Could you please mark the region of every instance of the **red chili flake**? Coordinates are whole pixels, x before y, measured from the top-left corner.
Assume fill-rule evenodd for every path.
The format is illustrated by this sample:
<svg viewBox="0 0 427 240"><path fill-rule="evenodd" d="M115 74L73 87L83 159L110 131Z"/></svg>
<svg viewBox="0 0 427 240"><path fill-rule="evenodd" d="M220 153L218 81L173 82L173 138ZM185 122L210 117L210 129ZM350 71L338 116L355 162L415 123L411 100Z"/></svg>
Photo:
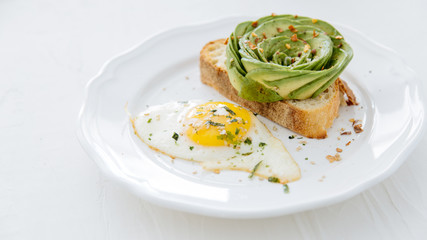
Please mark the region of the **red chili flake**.
<svg viewBox="0 0 427 240"><path fill-rule="evenodd" d="M277 28L277 30L279 33L283 32L283 29L281 28Z"/></svg>
<svg viewBox="0 0 427 240"><path fill-rule="evenodd" d="M252 50L256 49L256 45L255 45L251 42L249 40L248 44L249 46Z"/></svg>
<svg viewBox="0 0 427 240"><path fill-rule="evenodd" d="M277 15L274 13L272 13L271 16L273 16L273 17Z"/></svg>
<svg viewBox="0 0 427 240"><path fill-rule="evenodd" d="M349 146L351 143L351 141L350 141L346 143L346 146Z"/></svg>
<svg viewBox="0 0 427 240"><path fill-rule="evenodd" d="M259 40L259 38L255 38L255 44L257 44Z"/></svg>
<svg viewBox="0 0 427 240"><path fill-rule="evenodd" d="M354 127L353 127L355 132L358 133L359 133L363 132L362 125L363 124L356 124L358 125L354 125Z"/></svg>
<svg viewBox="0 0 427 240"><path fill-rule="evenodd" d="M326 158L330 163L337 161L337 158L336 157L331 155L327 155Z"/></svg>
<svg viewBox="0 0 427 240"><path fill-rule="evenodd" d="M289 27L288 27L291 32L295 33L299 30L295 29L295 27L293 25L289 25Z"/></svg>
<svg viewBox="0 0 427 240"><path fill-rule="evenodd" d="M292 64L296 61L295 60L293 57L291 60L291 64Z"/></svg>
<svg viewBox="0 0 427 240"><path fill-rule="evenodd" d="M350 118L350 120L352 123L353 128L355 124L356 124L361 120L354 120L354 118L352 122Z"/></svg>
<svg viewBox="0 0 427 240"><path fill-rule="evenodd" d="M314 29L313 32L313 38L317 37L319 34L320 33L316 33Z"/></svg>
<svg viewBox="0 0 427 240"><path fill-rule="evenodd" d="M340 43L337 47L337 48L341 48L342 47L342 43Z"/></svg>
<svg viewBox="0 0 427 240"><path fill-rule="evenodd" d="M346 132L341 132L340 135L351 135L351 131L344 131Z"/></svg>
<svg viewBox="0 0 427 240"><path fill-rule="evenodd" d="M298 15L294 15L294 18L298 18Z"/></svg>
<svg viewBox="0 0 427 240"><path fill-rule="evenodd" d="M317 49L312 49L311 53L313 54L311 55L315 55L317 51L315 50Z"/></svg>
<svg viewBox="0 0 427 240"><path fill-rule="evenodd" d="M261 33L263 34L263 38L266 39L267 39L266 33L265 32Z"/></svg>
<svg viewBox="0 0 427 240"><path fill-rule="evenodd" d="M255 22L252 22L251 26L255 28L258 26L258 21L253 21Z"/></svg>
<svg viewBox="0 0 427 240"><path fill-rule="evenodd" d="M291 41L295 42L299 40L298 39L297 34L295 34L291 36Z"/></svg>
<svg viewBox="0 0 427 240"><path fill-rule="evenodd" d="M301 57L302 53L303 52L299 52L298 55L298 57Z"/></svg>
<svg viewBox="0 0 427 240"><path fill-rule="evenodd" d="M225 43L224 41L224 45L227 45L229 40L229 38L226 38Z"/></svg>

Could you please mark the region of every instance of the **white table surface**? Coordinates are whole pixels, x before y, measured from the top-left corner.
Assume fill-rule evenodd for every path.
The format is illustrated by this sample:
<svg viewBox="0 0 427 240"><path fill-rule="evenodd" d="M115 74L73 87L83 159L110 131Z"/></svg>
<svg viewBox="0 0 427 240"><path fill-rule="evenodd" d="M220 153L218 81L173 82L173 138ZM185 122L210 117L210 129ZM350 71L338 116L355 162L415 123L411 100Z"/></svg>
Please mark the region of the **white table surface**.
<svg viewBox="0 0 427 240"><path fill-rule="evenodd" d="M272 12L298 14L346 24L360 30L375 40L396 50L417 73L422 80L426 79L427 36L426 23L427 1L422 1L291 1L227 1L223 0L207 1L96 1L92 0L62 1L47 0L33 1L16 0L12 1L2 0L0 4L0 239L231 239L427 239L427 158L424 150L427 145L426 135L397 172L383 182L348 200L331 206L291 215L267 219L243 220L218 219L179 212L158 207L138 198L105 177L81 147L76 137L77 119L82 102L86 83L98 72L105 61L162 30L185 24L212 20L219 17L239 14L250 15L266 15Z"/></svg>

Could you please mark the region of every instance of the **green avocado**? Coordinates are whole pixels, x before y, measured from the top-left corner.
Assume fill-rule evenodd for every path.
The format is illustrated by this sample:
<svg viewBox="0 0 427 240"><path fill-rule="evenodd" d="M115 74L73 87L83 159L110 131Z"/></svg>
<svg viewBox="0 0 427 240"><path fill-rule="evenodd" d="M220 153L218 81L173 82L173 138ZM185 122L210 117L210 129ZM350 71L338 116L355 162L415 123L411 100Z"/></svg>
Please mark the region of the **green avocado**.
<svg viewBox="0 0 427 240"><path fill-rule="evenodd" d="M226 49L226 64L231 84L238 92L241 97L251 101L264 102L273 102L285 99L305 99L317 96L332 84L350 62L353 56L352 48L345 42L343 37L333 26L326 22L306 17L287 15L274 15L261 18L255 21L247 21L239 24L229 38Z"/></svg>

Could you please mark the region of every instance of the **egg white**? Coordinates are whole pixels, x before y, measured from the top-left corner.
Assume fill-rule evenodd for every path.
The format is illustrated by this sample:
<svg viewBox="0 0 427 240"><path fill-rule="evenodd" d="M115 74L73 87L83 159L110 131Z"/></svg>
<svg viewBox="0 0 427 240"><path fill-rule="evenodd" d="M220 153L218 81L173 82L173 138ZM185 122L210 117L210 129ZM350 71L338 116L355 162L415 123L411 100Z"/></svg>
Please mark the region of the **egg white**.
<svg viewBox="0 0 427 240"><path fill-rule="evenodd" d="M186 132L186 123L185 118L188 112L196 106L208 102L199 100L193 100L184 102L171 102L161 105L153 106L142 112L132 120L133 125L136 135L153 150L158 151L171 157L199 162L206 170L213 171L218 173L222 170L237 170L246 171L263 178L272 180L276 179L281 183L285 183L296 180L300 178L300 170L298 166L279 139L275 138L260 120L250 112L251 120L251 125L245 137L251 139L251 144L243 142L237 146L205 146L197 144L187 137Z"/></svg>

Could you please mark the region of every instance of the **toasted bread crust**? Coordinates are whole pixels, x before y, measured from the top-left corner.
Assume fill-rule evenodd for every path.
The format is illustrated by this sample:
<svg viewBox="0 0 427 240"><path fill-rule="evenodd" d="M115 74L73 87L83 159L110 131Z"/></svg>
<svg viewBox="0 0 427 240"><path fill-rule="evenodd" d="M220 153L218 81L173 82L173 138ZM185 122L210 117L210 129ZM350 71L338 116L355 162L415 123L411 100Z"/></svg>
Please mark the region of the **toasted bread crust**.
<svg viewBox="0 0 427 240"><path fill-rule="evenodd" d="M325 91L332 91L332 95L322 107L313 109L304 109L295 105L299 101L306 101L304 100L285 100L269 103L261 103L247 100L239 97L237 92L230 83L226 69L217 65L210 55L211 52L219 42L223 44L225 39L214 40L205 45L201 51L200 58L200 67L201 81L205 84L214 88L221 94L232 101L279 124L280 125L309 138L314 138L321 139L327 137L327 129L330 128L335 118L337 117L340 104L340 94L338 81Z"/></svg>

